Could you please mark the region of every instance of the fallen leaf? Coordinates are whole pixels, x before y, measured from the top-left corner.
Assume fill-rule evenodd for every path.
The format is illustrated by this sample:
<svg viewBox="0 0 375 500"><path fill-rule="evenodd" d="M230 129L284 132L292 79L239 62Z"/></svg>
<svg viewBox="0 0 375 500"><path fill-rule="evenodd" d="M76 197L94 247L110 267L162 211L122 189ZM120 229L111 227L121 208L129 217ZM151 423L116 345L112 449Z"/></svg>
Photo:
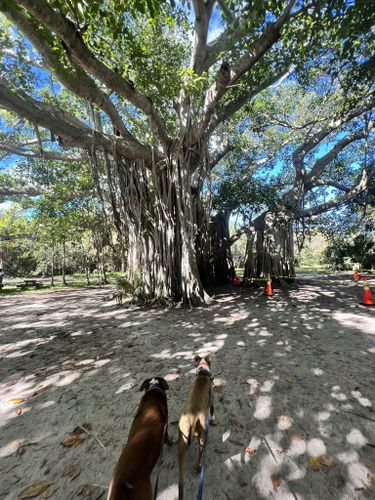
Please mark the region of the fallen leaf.
<svg viewBox="0 0 375 500"><path fill-rule="evenodd" d="M92 500L97 500L103 496L105 490L102 487L94 485L84 484L80 486L79 486L77 490L76 491L76 495L79 496L88 497Z"/></svg>
<svg viewBox="0 0 375 500"><path fill-rule="evenodd" d="M74 437L68 438L68 439L61 443L64 447L73 447L78 445L82 443L85 439L85 437L82 437L76 436Z"/></svg>
<svg viewBox="0 0 375 500"><path fill-rule="evenodd" d="M282 454L286 451L285 450L281 448L279 448L275 450L277 454L281 455Z"/></svg>
<svg viewBox="0 0 375 500"><path fill-rule="evenodd" d="M250 447L246 447L245 449L245 453L250 453L248 454L254 455L257 451L257 449Z"/></svg>
<svg viewBox="0 0 375 500"><path fill-rule="evenodd" d="M290 377L286 376L285 379L285 381L289 384L293 384L294 380Z"/></svg>
<svg viewBox="0 0 375 500"><path fill-rule="evenodd" d="M8 399L8 404L12 404L15 405L23 403L25 400L21 398L13 398L9 400Z"/></svg>
<svg viewBox="0 0 375 500"><path fill-rule="evenodd" d="M17 415L21 415L22 413L22 409L18 407L18 408L15 409L15 412Z"/></svg>
<svg viewBox="0 0 375 500"><path fill-rule="evenodd" d="M86 431L90 431L91 429L91 424L85 422L81 425L75 427L70 433L73 436L80 435L85 433L85 429Z"/></svg>
<svg viewBox="0 0 375 500"><path fill-rule="evenodd" d="M295 435L291 435L290 437L292 441L298 442L303 440L304 439L303 436L294 434Z"/></svg>
<svg viewBox="0 0 375 500"><path fill-rule="evenodd" d="M27 487L19 494L19 498L21 499L34 498L40 495L48 489L50 484L45 481L39 481Z"/></svg>
<svg viewBox="0 0 375 500"><path fill-rule="evenodd" d="M247 486L248 483L246 481L242 480L239 482L239 484L242 488L243 487Z"/></svg>
<svg viewBox="0 0 375 500"><path fill-rule="evenodd" d="M231 425L235 427L243 427L241 423L234 417L230 416L228 420Z"/></svg>
<svg viewBox="0 0 375 500"><path fill-rule="evenodd" d="M21 446L18 447L16 452L17 456L21 456L25 453L26 449L25 447L21 445Z"/></svg>
<svg viewBox="0 0 375 500"><path fill-rule="evenodd" d="M56 497L57 490L58 489L51 486L41 495L41 498L46 499L54 497Z"/></svg>
<svg viewBox="0 0 375 500"><path fill-rule="evenodd" d="M309 456L308 459L308 466L311 470L316 471L320 470L321 466L320 462L320 458L315 456Z"/></svg>
<svg viewBox="0 0 375 500"><path fill-rule="evenodd" d="M347 378L352 379L353 378L353 374L352 373L348 373L344 376Z"/></svg>
<svg viewBox="0 0 375 500"><path fill-rule="evenodd" d="M271 474L271 479L274 492L275 490L276 492L281 483L281 481L279 477L277 475L273 474L272 476Z"/></svg>
<svg viewBox="0 0 375 500"><path fill-rule="evenodd" d="M65 469L62 475L64 477L68 477L72 480L74 479L80 474L81 470L79 464L73 464L71 465Z"/></svg>
<svg viewBox="0 0 375 500"><path fill-rule="evenodd" d="M326 456L322 456L324 457L320 457L319 460L320 464L326 467L334 467L335 465L335 464L332 459Z"/></svg>

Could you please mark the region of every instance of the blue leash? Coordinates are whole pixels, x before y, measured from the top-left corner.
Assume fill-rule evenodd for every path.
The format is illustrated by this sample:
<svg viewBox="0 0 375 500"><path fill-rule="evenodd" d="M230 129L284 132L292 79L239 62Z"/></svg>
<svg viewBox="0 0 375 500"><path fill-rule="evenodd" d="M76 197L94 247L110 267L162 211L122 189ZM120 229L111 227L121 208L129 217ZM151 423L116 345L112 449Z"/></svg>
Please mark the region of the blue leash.
<svg viewBox="0 0 375 500"><path fill-rule="evenodd" d="M202 500L203 496L203 489L204 469L204 464L202 459L202 464L200 474L199 486L198 491L197 500ZM205 449L207 445L208 436L209 422L209 411L206 418L205 429Z"/></svg>

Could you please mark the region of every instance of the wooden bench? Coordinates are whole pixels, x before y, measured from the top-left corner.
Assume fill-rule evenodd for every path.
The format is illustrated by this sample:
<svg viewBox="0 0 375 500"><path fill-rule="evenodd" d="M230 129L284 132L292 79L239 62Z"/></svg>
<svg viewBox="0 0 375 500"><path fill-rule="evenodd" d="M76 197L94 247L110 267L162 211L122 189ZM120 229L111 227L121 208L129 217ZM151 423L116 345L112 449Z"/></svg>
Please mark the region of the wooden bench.
<svg viewBox="0 0 375 500"><path fill-rule="evenodd" d="M24 282L17 284L16 287L22 289L20 290L25 290L26 288L34 286L37 289L41 288L43 285L43 283L36 280L24 280Z"/></svg>

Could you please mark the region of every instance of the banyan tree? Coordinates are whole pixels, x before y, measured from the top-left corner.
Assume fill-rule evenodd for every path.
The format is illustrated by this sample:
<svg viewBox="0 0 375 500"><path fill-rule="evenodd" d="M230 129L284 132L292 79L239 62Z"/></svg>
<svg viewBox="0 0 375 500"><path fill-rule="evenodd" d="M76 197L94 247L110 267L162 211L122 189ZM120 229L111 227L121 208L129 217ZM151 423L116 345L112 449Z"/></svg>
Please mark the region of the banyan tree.
<svg viewBox="0 0 375 500"><path fill-rule="evenodd" d="M300 0L255 2L202 0L179 2L155 0L124 1L0 0L0 10L17 31L5 30L1 40L2 66L0 85L0 106L18 116L35 134L27 140L2 140L0 147L19 155L90 162L100 201L106 206L127 251L127 273L130 280L140 275L147 297L166 297L192 304L205 302L208 298L201 283L209 253L210 183L212 166L226 151L225 125L256 95L293 71L305 72L324 50L326 69L339 58L348 59L352 56L351 48L366 45L371 7L365 2L355 2L354 7L343 0L317 2ZM342 46L336 41L345 37L349 28L351 34L349 43Z"/></svg>

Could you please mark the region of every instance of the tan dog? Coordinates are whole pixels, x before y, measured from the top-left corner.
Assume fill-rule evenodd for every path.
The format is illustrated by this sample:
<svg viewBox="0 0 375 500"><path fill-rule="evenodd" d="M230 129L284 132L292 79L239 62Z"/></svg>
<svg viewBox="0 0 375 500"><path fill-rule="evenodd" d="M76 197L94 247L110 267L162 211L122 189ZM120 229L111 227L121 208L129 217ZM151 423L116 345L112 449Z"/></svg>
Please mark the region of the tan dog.
<svg viewBox="0 0 375 500"><path fill-rule="evenodd" d="M190 444L193 435L197 435L199 444L198 457L195 471L200 472L202 464L202 456L205 444L205 431L207 416L209 416L210 424L215 425L212 386L213 378L211 374L211 360L209 356L201 357L197 355L194 359L197 368L196 377L190 386L188 395L179 424L179 500L183 500L184 492L184 457L186 449Z"/></svg>
<svg viewBox="0 0 375 500"><path fill-rule="evenodd" d="M169 387L166 381L160 377L144 380L140 390L145 390L129 433L128 440L115 467L109 487L107 500L152 500L152 487L150 477L153 469L161 453L163 441L170 444L167 430L168 412L166 391Z"/></svg>

